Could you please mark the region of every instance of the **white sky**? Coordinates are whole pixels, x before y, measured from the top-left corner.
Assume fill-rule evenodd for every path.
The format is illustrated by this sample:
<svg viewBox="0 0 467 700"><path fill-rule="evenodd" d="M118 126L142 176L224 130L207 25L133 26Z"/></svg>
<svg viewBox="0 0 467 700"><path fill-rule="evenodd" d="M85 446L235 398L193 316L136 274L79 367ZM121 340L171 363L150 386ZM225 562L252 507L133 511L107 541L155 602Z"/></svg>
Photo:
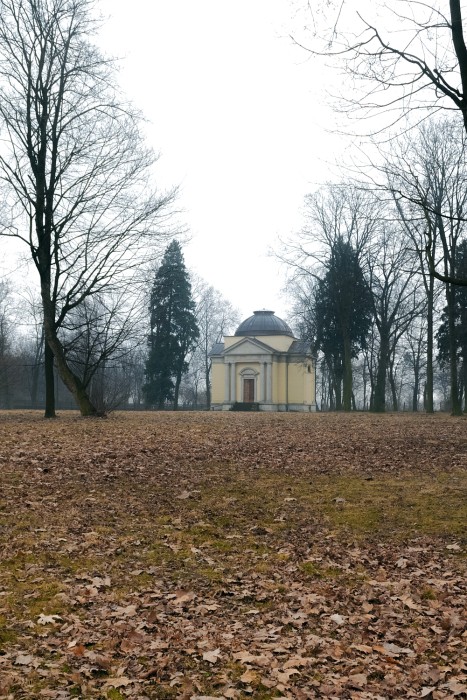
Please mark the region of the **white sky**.
<svg viewBox="0 0 467 700"><path fill-rule="evenodd" d="M292 2L282 0L101 0L100 7L106 19L99 42L108 53L121 57L120 83L125 94L141 109L148 121L147 140L161 156L158 166L160 187L181 186L179 205L184 211L182 218L192 236L191 242L184 248L186 264L216 288L247 318L256 309L269 308L287 319L287 301L281 294L287 272L268 254L269 249L301 227L301 211L304 195L329 177L328 163L334 161L333 146L337 141L324 129L332 124L332 111L325 104L326 68L316 59L311 59L286 36L294 24Z"/></svg>

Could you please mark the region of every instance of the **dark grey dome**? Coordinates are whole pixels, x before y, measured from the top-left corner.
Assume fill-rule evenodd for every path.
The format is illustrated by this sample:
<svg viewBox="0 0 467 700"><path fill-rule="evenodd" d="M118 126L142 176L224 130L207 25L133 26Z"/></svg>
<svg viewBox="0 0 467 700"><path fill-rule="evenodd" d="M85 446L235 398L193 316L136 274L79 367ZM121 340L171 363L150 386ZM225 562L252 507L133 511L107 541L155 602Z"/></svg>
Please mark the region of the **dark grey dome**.
<svg viewBox="0 0 467 700"><path fill-rule="evenodd" d="M289 326L281 319L274 315L274 311L263 310L254 311L254 315L248 318L242 322L235 332L235 336L288 335L286 336L294 337L293 333Z"/></svg>

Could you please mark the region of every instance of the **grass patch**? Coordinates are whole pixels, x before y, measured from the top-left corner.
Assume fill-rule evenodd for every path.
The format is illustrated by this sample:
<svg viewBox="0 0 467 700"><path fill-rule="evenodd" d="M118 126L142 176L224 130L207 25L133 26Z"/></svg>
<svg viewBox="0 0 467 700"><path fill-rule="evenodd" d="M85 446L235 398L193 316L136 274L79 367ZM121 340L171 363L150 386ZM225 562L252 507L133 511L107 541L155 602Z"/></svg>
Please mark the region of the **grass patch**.
<svg viewBox="0 0 467 700"><path fill-rule="evenodd" d="M238 530L259 523L277 530L278 511L282 511L285 527L307 521L339 530L346 530L356 535L369 535L406 537L416 535L448 535L461 536L466 534L467 512L467 479L464 471L459 471L453 474L426 475L400 474L397 478L389 477L367 479L353 475L345 476L318 476L311 482L307 479L295 479L292 486L289 479L279 474L272 476L263 472L255 476L255 493L247 496L243 488L229 487L231 492L242 505L229 518L232 527ZM220 499L221 492L210 492L210 499L213 504ZM262 515L259 519L258 500L261 501Z"/></svg>

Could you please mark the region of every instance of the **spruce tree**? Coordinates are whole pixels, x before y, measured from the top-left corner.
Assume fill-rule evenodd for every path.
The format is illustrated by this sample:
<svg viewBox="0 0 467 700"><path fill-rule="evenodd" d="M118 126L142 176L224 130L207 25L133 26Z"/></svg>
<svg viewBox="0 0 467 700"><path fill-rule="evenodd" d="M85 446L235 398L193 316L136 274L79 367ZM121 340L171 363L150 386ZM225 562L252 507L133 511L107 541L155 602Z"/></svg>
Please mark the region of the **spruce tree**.
<svg viewBox="0 0 467 700"><path fill-rule="evenodd" d="M173 401L174 411L178 406L178 397L181 380L188 367L187 357L194 348L199 335L199 331L194 311L195 304L192 298L191 285L179 241L174 240L168 246L155 276L150 301L150 318L149 353L146 365L146 383L143 389L147 404L162 409L168 401Z"/></svg>
<svg viewBox="0 0 467 700"><path fill-rule="evenodd" d="M324 277L318 281L315 302L316 328L316 347L324 353L329 367L333 369L337 409L351 410L352 386L352 359L356 357L360 349L365 346L366 337L371 324L371 298L356 251L342 237L338 237L332 247L330 258L326 262L327 271ZM342 400L339 392L342 384Z"/></svg>
<svg viewBox="0 0 467 700"><path fill-rule="evenodd" d="M464 397L464 410L467 410L467 287L461 285L452 288L453 302L453 323L449 324L449 308L445 306L441 316L441 324L437 332L438 354L438 360L442 368L450 368L451 363L455 363L459 367L460 378L459 387L457 387L459 410L462 406L462 393ZM456 251L456 259L455 272L458 277L462 276L467 277L467 240L463 240Z"/></svg>

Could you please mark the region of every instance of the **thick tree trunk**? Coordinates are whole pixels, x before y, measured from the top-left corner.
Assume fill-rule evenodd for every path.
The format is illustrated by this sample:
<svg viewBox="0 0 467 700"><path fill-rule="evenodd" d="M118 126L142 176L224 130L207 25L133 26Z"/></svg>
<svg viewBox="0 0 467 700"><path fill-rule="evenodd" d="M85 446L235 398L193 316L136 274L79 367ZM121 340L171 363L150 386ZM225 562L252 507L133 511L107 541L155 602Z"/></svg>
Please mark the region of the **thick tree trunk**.
<svg viewBox="0 0 467 700"><path fill-rule="evenodd" d="M30 391L31 405L32 409L37 409L38 397L38 392L42 361L45 363L44 352L45 352L44 332L43 325L42 328L41 338L37 344L34 356L34 361L31 373L31 387ZM45 371L45 365L44 363L44 373Z"/></svg>
<svg viewBox="0 0 467 700"><path fill-rule="evenodd" d="M399 409L396 381L394 374L394 369L393 365L394 363L394 359L389 361L389 373L388 375L392 398L392 411L398 411Z"/></svg>
<svg viewBox="0 0 467 700"><path fill-rule="evenodd" d="M340 379L336 376L330 387L331 390L330 395L330 410L342 411L342 404L341 383Z"/></svg>
<svg viewBox="0 0 467 700"><path fill-rule="evenodd" d="M462 86L462 94L463 98L461 102L461 111L463 118L465 128L467 131L467 109L465 99L467 95L467 51L463 31L463 26L461 6L460 0L449 0L451 20L451 32L453 44L458 62Z"/></svg>
<svg viewBox="0 0 467 700"><path fill-rule="evenodd" d="M178 410L179 392L182 377L181 373L177 373L175 384L174 395L174 399L173 410L176 411Z"/></svg>
<svg viewBox="0 0 467 700"><path fill-rule="evenodd" d="M43 306L45 339L55 359L58 371L63 382L68 389L72 394L78 406L82 416L88 417L98 415L98 411L89 399L86 389L81 381L72 371L68 365L62 345L55 332L55 321L52 302L49 300L47 285L42 285L41 293Z"/></svg>
<svg viewBox="0 0 467 700"><path fill-rule="evenodd" d="M97 410L89 398L86 389L79 378L74 374L67 364L60 341L56 338L46 339L53 349L59 374L64 384L72 394L78 406L82 416L89 417L100 415Z"/></svg>
<svg viewBox="0 0 467 700"><path fill-rule="evenodd" d="M48 343L46 341L44 351L44 365L45 387L45 407L44 418L56 418L55 403L55 388L54 365L54 355Z"/></svg>
<svg viewBox="0 0 467 700"><path fill-rule="evenodd" d="M330 410L334 410L338 411L342 410L342 370L339 359L329 360L328 366L329 376L329 384Z"/></svg>

